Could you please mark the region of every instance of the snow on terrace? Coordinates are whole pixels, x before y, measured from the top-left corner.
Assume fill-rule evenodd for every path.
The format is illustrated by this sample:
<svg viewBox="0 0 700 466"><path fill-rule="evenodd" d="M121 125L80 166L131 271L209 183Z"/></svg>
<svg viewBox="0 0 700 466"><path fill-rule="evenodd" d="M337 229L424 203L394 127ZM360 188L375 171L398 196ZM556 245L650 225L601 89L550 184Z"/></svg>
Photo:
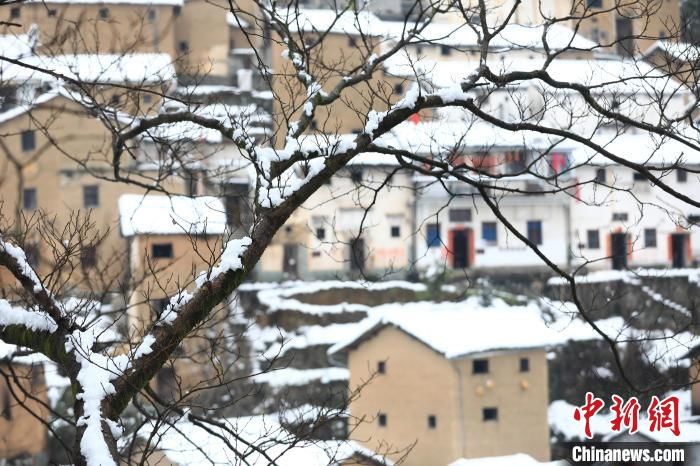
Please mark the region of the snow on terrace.
<svg viewBox="0 0 700 466"><path fill-rule="evenodd" d="M640 56L644 57L648 57L658 50L668 55L677 60L693 63L700 59L700 49L697 45L681 42L676 42L668 40L660 40L655 42Z"/></svg>
<svg viewBox="0 0 700 466"><path fill-rule="evenodd" d="M245 464L252 466L267 466L271 457L278 466L330 466L337 465L357 455L388 466L394 464L389 460L384 458L351 441L318 441L300 440L281 426L277 415L262 415L218 420L225 428L213 425L206 425L210 432L190 422L181 421L176 424L176 428L166 425L159 425L155 438L158 448L175 464L191 466L232 465ZM148 424L137 433L142 439L148 439L155 427Z"/></svg>
<svg viewBox="0 0 700 466"><path fill-rule="evenodd" d="M21 58L21 62L28 66L23 66L7 62L0 64L0 78L4 81L56 81L55 77L48 73L28 68L30 66L56 73L71 79L85 82L106 84L121 83L140 85L161 85L165 83L175 83L176 73L170 54L160 53L135 53L133 54L80 54L58 55L34 55Z"/></svg>
<svg viewBox="0 0 700 466"><path fill-rule="evenodd" d="M700 269L696 268L688 268L668 269L660 268L656 269L644 268L639 268L635 270L604 270L592 272L585 275L576 275L576 281L583 284L588 283L601 283L611 281L637 281L641 278L663 278L686 277L690 283L700 283ZM548 285L568 285L567 281L560 277L553 277L548 280Z"/></svg>
<svg viewBox="0 0 700 466"><path fill-rule="evenodd" d="M226 216L223 204L218 198L208 196L193 198L182 196L124 194L118 200L120 219L121 234L126 237L142 234L200 234L221 235L226 231Z"/></svg>
<svg viewBox="0 0 700 466"><path fill-rule="evenodd" d="M356 12L350 10L340 13L330 9L309 9L305 8L289 9L278 8L274 11L277 16L288 24L291 32L323 32L327 31L332 33L354 35L362 34L367 35L379 35L383 34L384 23L372 13L364 10Z"/></svg>

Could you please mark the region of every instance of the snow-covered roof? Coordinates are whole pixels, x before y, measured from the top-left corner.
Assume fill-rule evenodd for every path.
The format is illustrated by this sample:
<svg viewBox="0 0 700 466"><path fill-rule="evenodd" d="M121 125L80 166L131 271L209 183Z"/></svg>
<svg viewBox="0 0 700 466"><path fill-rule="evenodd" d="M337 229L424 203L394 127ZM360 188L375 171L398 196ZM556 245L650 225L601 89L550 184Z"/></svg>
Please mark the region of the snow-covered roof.
<svg viewBox="0 0 700 466"><path fill-rule="evenodd" d="M598 44L583 37L567 27L557 24L549 26L546 31L543 25L532 25L508 24L490 43L492 49L507 51L515 49L544 50L543 35L550 50L554 51L571 48L571 49L590 50L596 48ZM413 31L420 30L418 34L411 38L411 42L424 41L434 44L443 45L459 48L472 48L479 47L479 36L472 26L465 23L443 22L434 20L424 26L413 22L393 21L382 21L388 38L397 40L410 37Z"/></svg>
<svg viewBox="0 0 700 466"><path fill-rule="evenodd" d="M121 234L126 237L142 234L202 234L219 235L224 233L226 228L226 213L222 202L218 198L205 196L193 198L184 196L124 194L118 200L120 219Z"/></svg>
<svg viewBox="0 0 700 466"><path fill-rule="evenodd" d="M665 53L675 59L687 62L693 63L700 59L700 49L697 45L681 42L676 42L668 40L658 40L647 49L642 55L643 57L647 57L658 51Z"/></svg>
<svg viewBox="0 0 700 466"><path fill-rule="evenodd" d="M248 28L251 24L248 22L239 15L236 17L233 13L229 11L226 15L228 25L231 26L235 27Z"/></svg>
<svg viewBox="0 0 700 466"><path fill-rule="evenodd" d="M364 10L357 12L350 10L346 11L341 14L331 9L314 9L300 8L296 10L290 7L289 9L278 9L274 12L289 25L290 31L295 32L299 31L308 32L327 32L351 35L378 35L383 34L383 22L372 13Z"/></svg>
<svg viewBox="0 0 700 466"><path fill-rule="evenodd" d="M4 57L15 59L26 57L32 54L31 40L27 34L20 34L18 35L0 35L0 54Z"/></svg>
<svg viewBox="0 0 700 466"><path fill-rule="evenodd" d="M173 82L176 78L176 72L170 54L160 53L136 53L132 54L79 54L57 55L35 55L23 57L20 61L28 66L34 67L53 72L71 79L93 83L109 84L120 83L143 85L157 85ZM47 73L16 64L7 62L0 64L0 81L56 81L55 77Z"/></svg>
<svg viewBox="0 0 700 466"><path fill-rule="evenodd" d="M563 343L570 339L595 339L592 329L582 322L570 322L564 327L549 326L543 319L538 305L511 306L499 299L494 299L490 305L484 305L479 298L470 298L466 301L436 303L422 302L374 307L372 316L366 319L344 340L332 346L328 351L329 355L349 350L387 326L392 326L417 339L447 358L456 358L489 351L514 350L540 348Z"/></svg>
<svg viewBox="0 0 700 466"><path fill-rule="evenodd" d="M648 132L641 133L609 134L603 133L592 138L593 142L601 146L610 152L631 162L659 166L671 166L677 163L681 165L695 165L700 164L700 152L693 149L673 139L658 136ZM572 152L573 161L580 164L610 165L615 163L589 147L580 144ZM688 139L697 145L697 136ZM685 132L681 129L674 132L681 135Z"/></svg>
<svg viewBox="0 0 700 466"><path fill-rule="evenodd" d="M549 63L546 70L554 80L573 83L592 87L591 91L597 93L612 93L620 95L640 94L665 95L687 91L685 87L673 77L660 71L647 62L617 57L602 57L587 59L572 59L558 58ZM391 75L415 80L417 72L421 81L428 82L437 88L452 87L458 84L475 71L479 65L478 61L452 60L448 61L423 59L416 60L408 56L405 50L397 53L384 62L386 72ZM544 64L543 57L524 58L505 54L491 57L488 63L493 73L529 72L541 70ZM524 88L522 82L517 82L511 86Z"/></svg>
<svg viewBox="0 0 700 466"><path fill-rule="evenodd" d="M154 438L155 447L161 451L175 464L193 466L218 464L240 464L240 452L246 452L245 463L252 466L265 466L269 464L268 458L273 458L278 466L335 466L357 455L387 466L394 465L391 461L367 449L352 441L320 441L300 440L281 426L279 422L279 415L272 414L216 420L227 428L214 425L207 425L208 431L190 422L182 421L177 423L177 428L160 425L157 433ZM148 425L139 431L139 437L148 438L154 427Z"/></svg>
<svg viewBox="0 0 700 466"><path fill-rule="evenodd" d="M569 464L568 462L561 460L562 461L542 462L538 461L526 454L515 454L506 456L477 458L465 459L463 458L449 464L449 466L539 466L537 465L546 466L564 466Z"/></svg>

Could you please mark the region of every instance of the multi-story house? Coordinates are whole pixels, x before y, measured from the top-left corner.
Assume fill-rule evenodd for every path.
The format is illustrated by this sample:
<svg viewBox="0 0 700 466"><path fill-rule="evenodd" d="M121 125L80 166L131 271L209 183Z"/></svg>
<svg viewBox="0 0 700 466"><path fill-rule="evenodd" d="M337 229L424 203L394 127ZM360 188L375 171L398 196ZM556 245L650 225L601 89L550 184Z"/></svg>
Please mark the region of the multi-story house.
<svg viewBox="0 0 700 466"><path fill-rule="evenodd" d="M290 278L328 278L351 275L380 276L389 273L405 273L412 260L410 246L413 240L413 185L410 173L400 169L394 158L381 154L367 153L357 157L306 201L275 237L263 256L257 270L259 276L269 279Z"/></svg>
<svg viewBox="0 0 700 466"><path fill-rule="evenodd" d="M523 308L510 308L503 303L483 307L470 301L459 303L418 303L401 306L385 312L377 319L371 318L344 341L330 348L329 355L332 360L346 357L349 371L350 437L375 451L410 451L402 465L446 465L458 459L526 453L540 460L549 460L549 430L547 420L548 392L548 372L545 347L560 336L543 323L539 315ZM505 330L503 322L509 322L508 328L518 329L516 333Z"/></svg>

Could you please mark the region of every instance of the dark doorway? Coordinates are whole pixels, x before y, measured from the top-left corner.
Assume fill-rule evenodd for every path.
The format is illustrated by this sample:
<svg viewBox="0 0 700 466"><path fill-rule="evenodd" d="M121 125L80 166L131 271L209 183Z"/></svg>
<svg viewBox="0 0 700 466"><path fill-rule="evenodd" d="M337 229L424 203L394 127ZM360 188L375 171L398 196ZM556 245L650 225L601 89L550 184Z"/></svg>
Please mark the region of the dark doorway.
<svg viewBox="0 0 700 466"><path fill-rule="evenodd" d="M634 56L634 43L632 22L631 18L621 17L616 18L616 34L618 53L623 56Z"/></svg>
<svg viewBox="0 0 700 466"><path fill-rule="evenodd" d="M613 233L611 236L611 245L612 269L619 270L627 268L628 242L626 233Z"/></svg>
<svg viewBox="0 0 700 466"><path fill-rule="evenodd" d="M350 248L350 262L351 270L358 271L363 270L365 266L365 249L364 240L361 238L357 238L351 241Z"/></svg>
<svg viewBox="0 0 700 466"><path fill-rule="evenodd" d="M294 244L284 244L283 263L283 271L287 276L298 277L298 245Z"/></svg>
<svg viewBox="0 0 700 466"><path fill-rule="evenodd" d="M469 267L469 235L467 230L452 230L453 268L457 269L461 269Z"/></svg>
<svg viewBox="0 0 700 466"><path fill-rule="evenodd" d="M671 248L672 268L682 268L687 266L686 258L687 256L687 244L688 236L683 233L677 233L671 235Z"/></svg>

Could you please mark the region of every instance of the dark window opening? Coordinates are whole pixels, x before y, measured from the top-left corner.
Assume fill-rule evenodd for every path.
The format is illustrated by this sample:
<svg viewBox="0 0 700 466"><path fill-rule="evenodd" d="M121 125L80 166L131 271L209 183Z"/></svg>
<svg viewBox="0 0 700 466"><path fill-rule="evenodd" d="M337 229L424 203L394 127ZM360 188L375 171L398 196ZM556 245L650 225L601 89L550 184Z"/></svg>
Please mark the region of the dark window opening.
<svg viewBox="0 0 700 466"><path fill-rule="evenodd" d="M35 132L31 130L21 132L21 144L22 150L26 152L34 150L36 147L36 143Z"/></svg>
<svg viewBox="0 0 700 466"><path fill-rule="evenodd" d="M37 197L37 192L36 188L25 188L23 191L23 209L28 210L32 210L36 209L38 204Z"/></svg>
<svg viewBox="0 0 700 466"><path fill-rule="evenodd" d="M692 215L688 215L687 219L689 224L694 225L700 224L700 215L696 214L690 214Z"/></svg>
<svg viewBox="0 0 700 466"><path fill-rule="evenodd" d="M633 180L636 181L646 181L647 179L643 174L636 171L633 174Z"/></svg>
<svg viewBox="0 0 700 466"><path fill-rule="evenodd" d="M154 258L173 258L173 247L171 243L166 243L164 244L153 244L151 250L151 256Z"/></svg>
<svg viewBox="0 0 700 466"><path fill-rule="evenodd" d="M181 6L174 6L173 9L173 15L176 16L180 16L181 12Z"/></svg>
<svg viewBox="0 0 700 466"><path fill-rule="evenodd" d="M588 8L602 8L603 4L602 5L602 0L587 0L586 4Z"/></svg>
<svg viewBox="0 0 700 466"><path fill-rule="evenodd" d="M92 268L96 267L97 263L97 255L95 246L86 246L81 249L81 253L80 258L82 268Z"/></svg>
<svg viewBox="0 0 700 466"><path fill-rule="evenodd" d="M48 9L47 14L48 17L55 17L57 13L57 10L55 9Z"/></svg>
<svg viewBox="0 0 700 466"><path fill-rule="evenodd" d="M145 94L142 99L143 101L143 102L147 104L152 102L152 96L149 94Z"/></svg>
<svg viewBox="0 0 700 466"><path fill-rule="evenodd" d="M612 218L613 221L627 221L628 219L628 214L623 212L622 213L618 212L617 213L613 213Z"/></svg>
<svg viewBox="0 0 700 466"><path fill-rule="evenodd" d="M12 406L11 395L8 388L6 386L3 392L3 402L2 417L7 420L12 420Z"/></svg>
<svg viewBox="0 0 700 466"><path fill-rule="evenodd" d="M474 359L472 363L472 374L484 374L489 373L489 359Z"/></svg>
<svg viewBox="0 0 700 466"><path fill-rule="evenodd" d="M526 358L520 358L519 365L520 372L529 372L530 370L530 363L529 358L524 357Z"/></svg>
<svg viewBox="0 0 700 466"><path fill-rule="evenodd" d="M187 41L180 41L178 45L179 52L186 53L189 51L189 45Z"/></svg>
<svg viewBox="0 0 700 466"><path fill-rule="evenodd" d="M653 248L657 247L657 236L656 229L652 228L648 228L644 230L644 243L645 247L649 248Z"/></svg>
<svg viewBox="0 0 700 466"><path fill-rule="evenodd" d="M109 18L109 9L107 8L101 8L99 11L99 16L101 19L105 19Z"/></svg>
<svg viewBox="0 0 700 466"><path fill-rule="evenodd" d="M434 224L428 224L426 233L427 245L430 248L434 247L438 247L441 245L440 226L439 222Z"/></svg>
<svg viewBox="0 0 700 466"><path fill-rule="evenodd" d="M454 209L449 209L448 215L450 222L471 222L472 216L471 209L463 208L458 208Z"/></svg>
<svg viewBox="0 0 700 466"><path fill-rule="evenodd" d="M441 55L443 56L447 56L451 55L452 50L449 46L443 45L441 47Z"/></svg>
<svg viewBox="0 0 700 466"><path fill-rule="evenodd" d="M398 226L392 226L391 229L391 237L394 238L400 237L400 227Z"/></svg>
<svg viewBox="0 0 700 466"><path fill-rule="evenodd" d="M88 186L83 186L83 203L85 208L94 208L99 206L99 186L95 185Z"/></svg>
<svg viewBox="0 0 700 466"><path fill-rule="evenodd" d="M15 19L20 17L21 15L21 8L19 7L12 7L10 11L10 17Z"/></svg>
<svg viewBox="0 0 700 466"><path fill-rule="evenodd" d="M116 94L113 94L110 99L111 106L112 105L118 105L120 102L120 96Z"/></svg>
<svg viewBox="0 0 700 466"><path fill-rule="evenodd" d="M403 94L404 90L404 88L403 83L398 83L394 85L394 93L399 94Z"/></svg>
<svg viewBox="0 0 700 466"><path fill-rule="evenodd" d="M386 427L387 425L387 415L382 413L381 412L378 416L378 423L380 427Z"/></svg>
<svg viewBox="0 0 700 466"><path fill-rule="evenodd" d="M318 129L318 125L316 120L314 119L313 119L310 124L310 126L312 130L316 130Z"/></svg>
<svg viewBox="0 0 700 466"><path fill-rule="evenodd" d="M688 177L688 173L686 170L682 169L677 169L676 172L676 176L677 182L679 182L683 183L687 182Z"/></svg>
<svg viewBox="0 0 700 466"><path fill-rule="evenodd" d="M353 169L352 171L351 169L350 177L353 182L357 184L361 183L362 181L363 175L362 170L358 169Z"/></svg>
<svg viewBox="0 0 700 466"><path fill-rule="evenodd" d="M599 231L597 230L588 230L587 233L587 247L590 249L599 249L600 245L600 238Z"/></svg>
<svg viewBox="0 0 700 466"><path fill-rule="evenodd" d="M348 46L352 48L356 48L357 46L356 40L354 38L350 37L349 39L348 37Z"/></svg>
<svg viewBox="0 0 700 466"><path fill-rule="evenodd" d="M32 268L36 268L39 266L40 258L40 253L38 245L26 245L24 249L26 256L27 262Z"/></svg>
<svg viewBox="0 0 700 466"><path fill-rule="evenodd" d="M385 374L386 372L386 362L384 361L379 361L377 365L377 373L381 374Z"/></svg>
<svg viewBox="0 0 700 466"><path fill-rule="evenodd" d="M324 240L325 238L325 229L323 228L317 228L316 231L316 237L320 240Z"/></svg>
<svg viewBox="0 0 700 466"><path fill-rule="evenodd" d="M490 407L488 408L483 408L482 413L482 417L483 421L497 421L498 419L498 408Z"/></svg>
<svg viewBox="0 0 700 466"><path fill-rule="evenodd" d="M433 429L435 429L437 426L437 419L435 415L429 415L427 421L428 419L428 428Z"/></svg>
<svg viewBox="0 0 700 466"><path fill-rule="evenodd" d="M542 221L527 221L527 236L530 241L536 245L540 245L543 243L542 230Z"/></svg>
<svg viewBox="0 0 700 466"><path fill-rule="evenodd" d="M156 11L152 9L151 8L148 12L148 20L151 22L155 21L156 17Z"/></svg>
<svg viewBox="0 0 700 466"><path fill-rule="evenodd" d="M595 181L599 183L605 183L606 181L606 171L604 168L600 168L596 170Z"/></svg>

